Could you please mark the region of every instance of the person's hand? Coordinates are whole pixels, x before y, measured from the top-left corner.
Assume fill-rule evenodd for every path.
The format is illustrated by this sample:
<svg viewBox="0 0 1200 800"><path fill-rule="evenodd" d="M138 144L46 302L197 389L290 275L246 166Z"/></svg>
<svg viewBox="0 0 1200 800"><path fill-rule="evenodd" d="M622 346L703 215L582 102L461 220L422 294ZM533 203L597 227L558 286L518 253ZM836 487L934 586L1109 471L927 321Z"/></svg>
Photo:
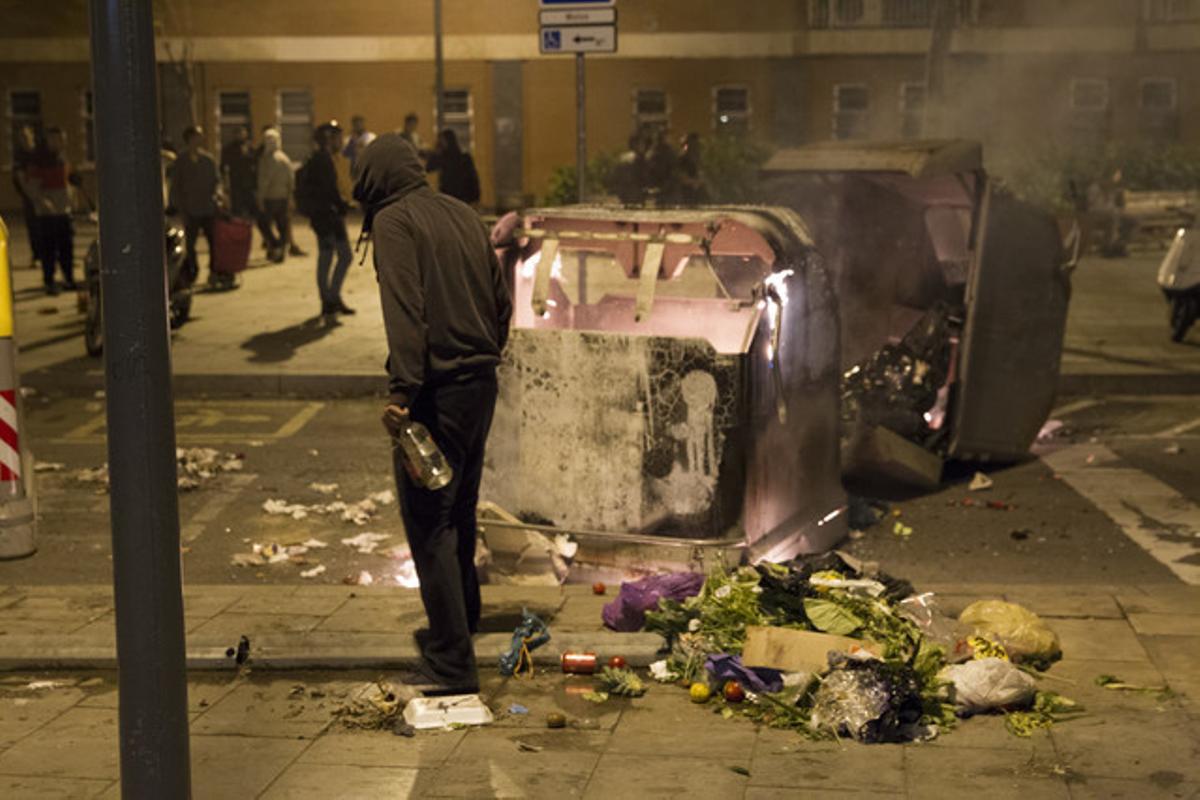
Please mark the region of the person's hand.
<svg viewBox="0 0 1200 800"><path fill-rule="evenodd" d="M407 424L409 417L409 412L407 408L394 404L389 404L386 407L382 417L382 422L388 434L394 438L398 436L403 428Z"/></svg>

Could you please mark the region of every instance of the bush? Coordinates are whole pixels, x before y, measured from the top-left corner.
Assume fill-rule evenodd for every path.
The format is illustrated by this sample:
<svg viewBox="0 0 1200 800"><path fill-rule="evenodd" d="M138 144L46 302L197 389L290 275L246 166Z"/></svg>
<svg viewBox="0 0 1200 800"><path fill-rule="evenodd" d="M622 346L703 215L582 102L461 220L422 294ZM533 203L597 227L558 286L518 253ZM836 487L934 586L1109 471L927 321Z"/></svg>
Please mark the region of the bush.
<svg viewBox="0 0 1200 800"><path fill-rule="evenodd" d="M558 206L574 204L578 201L576 166L556 166L551 176L547 193L544 202L545 206ZM590 159L586 168L587 191L591 197L606 191L609 178L618 157L610 153L599 153Z"/></svg>
<svg viewBox="0 0 1200 800"><path fill-rule="evenodd" d="M1119 168L1122 172L1124 188L1131 190L1177 190L1194 191L1200 189L1200 148L1193 146L1110 143L1104 146L1047 149L1024 154L1006 153L989 159L989 171L1023 199L1055 212L1068 212L1076 208L1071 192L1072 183L1077 193L1085 194L1090 183L1110 176Z"/></svg>
<svg viewBox="0 0 1200 800"><path fill-rule="evenodd" d="M759 171L770 155L770 149L746 137L733 134L722 134L717 136L704 138L702 142L701 175L709 191L710 201L716 205L754 202ZM593 198L602 192L614 196L618 194L617 188L612 184L621 153L609 153L596 154L589 162L587 169L588 193ZM548 206L568 205L577 202L575 166L559 166L553 170L544 203Z"/></svg>
<svg viewBox="0 0 1200 800"><path fill-rule="evenodd" d="M703 140L701 167L702 176L708 188L711 201L717 204L732 204L752 202L755 198L760 170L771 154L765 146L746 137L733 134L722 134Z"/></svg>

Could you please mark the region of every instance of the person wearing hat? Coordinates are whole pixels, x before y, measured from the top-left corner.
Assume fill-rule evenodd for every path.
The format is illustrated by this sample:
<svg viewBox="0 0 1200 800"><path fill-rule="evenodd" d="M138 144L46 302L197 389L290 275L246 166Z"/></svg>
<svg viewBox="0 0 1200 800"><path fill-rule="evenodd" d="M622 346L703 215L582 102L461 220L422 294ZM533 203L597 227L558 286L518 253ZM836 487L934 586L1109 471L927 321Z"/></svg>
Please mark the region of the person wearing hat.
<svg viewBox="0 0 1200 800"><path fill-rule="evenodd" d="M346 228L345 218L349 205L343 191L335 158L340 156L343 144L342 130L335 120L318 126L314 135L316 148L297 177L297 206L308 218L318 241L317 283L322 315L355 314L354 310L346 305L341 298L341 288L352 259L352 253Z"/></svg>

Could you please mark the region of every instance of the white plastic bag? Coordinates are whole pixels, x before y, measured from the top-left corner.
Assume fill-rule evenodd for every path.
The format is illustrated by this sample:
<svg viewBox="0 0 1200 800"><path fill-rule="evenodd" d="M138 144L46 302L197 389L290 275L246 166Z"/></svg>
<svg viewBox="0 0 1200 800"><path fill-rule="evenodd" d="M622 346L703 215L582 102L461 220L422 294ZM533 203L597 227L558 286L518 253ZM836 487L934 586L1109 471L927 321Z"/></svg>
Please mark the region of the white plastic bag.
<svg viewBox="0 0 1200 800"><path fill-rule="evenodd" d="M998 658L984 658L946 667L939 674L939 678L953 684L956 709L963 716L998 709L1010 709L1027 707L1032 701L1037 690L1034 678L1009 662Z"/></svg>

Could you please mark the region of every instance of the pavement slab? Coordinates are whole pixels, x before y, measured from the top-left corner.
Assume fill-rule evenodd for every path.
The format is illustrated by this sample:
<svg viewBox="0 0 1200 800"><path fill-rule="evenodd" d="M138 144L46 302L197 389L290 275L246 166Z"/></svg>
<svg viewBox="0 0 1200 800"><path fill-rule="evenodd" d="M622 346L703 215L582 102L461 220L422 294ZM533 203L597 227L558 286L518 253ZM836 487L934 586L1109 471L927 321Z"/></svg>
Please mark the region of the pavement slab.
<svg viewBox="0 0 1200 800"><path fill-rule="evenodd" d="M105 779L73 779L53 777L15 776L0 775L0 796L25 800L74 800L97 797L112 785L113 781Z"/></svg>
<svg viewBox="0 0 1200 800"><path fill-rule="evenodd" d="M37 730L80 702L85 696L84 692L73 688L64 690L40 692L34 691L11 691L6 688L0 691L0 751L3 751Z"/></svg>
<svg viewBox="0 0 1200 800"><path fill-rule="evenodd" d="M1145 662L1149 660L1148 654L1127 622L1123 620L1093 619L1056 619L1049 626L1058 634L1064 654L1076 659Z"/></svg>
<svg viewBox="0 0 1200 800"><path fill-rule="evenodd" d="M119 778L117 736L117 715L115 710L98 708L71 708L0 753L0 775L13 775L79 778L110 781Z"/></svg>
<svg viewBox="0 0 1200 800"><path fill-rule="evenodd" d="M443 766L431 771L424 787L430 797L579 797L591 778L608 737L606 733L571 730L550 730L544 728L538 731L494 731L469 730Z"/></svg>
<svg viewBox="0 0 1200 800"><path fill-rule="evenodd" d="M467 732L463 730L430 731L413 738L399 737L389 731L343 731L335 729L320 738L298 758L297 764L331 767L343 766L409 768L432 768L442 766L459 745Z"/></svg>
<svg viewBox="0 0 1200 800"><path fill-rule="evenodd" d="M200 735L252 736L295 739L300 738L313 739L330 724L332 710L341 702L338 693L348 693L356 684L349 682L331 682L326 688L326 697L311 700L306 693L294 694L298 682L295 678L276 678L243 683L213 704L199 718L192 730Z"/></svg>
<svg viewBox="0 0 1200 800"><path fill-rule="evenodd" d="M807 742L797 734L768 729L758 731L750 772L750 786L790 786L811 791L848 790L903 794L904 790L903 749L900 745L877 745L865 746L854 743ZM729 724L717 717L721 723Z"/></svg>
<svg viewBox="0 0 1200 800"><path fill-rule="evenodd" d="M704 758L654 754L652 765L647 764L645 755L609 752L601 757L583 795L584 800L608 800L637 793L644 797L740 797L751 779L734 771L730 767L746 767L747 760L730 755L722 758ZM797 796L793 788L793 797Z"/></svg>
<svg viewBox="0 0 1200 800"><path fill-rule="evenodd" d="M608 753L642 754L653 753L662 757L706 757L732 759L737 763L747 764L753 755L756 738L756 728L744 720L727 720L714 713L713 708L690 703L685 692L667 687L656 687L644 696L633 701L623 713L614 731Z"/></svg>
<svg viewBox="0 0 1200 800"><path fill-rule="evenodd" d="M249 734L227 735L198 735L194 733L191 739L191 751L193 800L224 800L237 797L259 797L268 787L306 748L311 742L267 737L257 737Z"/></svg>
<svg viewBox="0 0 1200 800"><path fill-rule="evenodd" d="M904 748L904 771L909 797L965 797L1001 800L1017 797L1033 800L1069 800L1069 790L1056 759L1051 756L1014 759L1010 750L975 749L967 748L953 750L953 757L946 758L947 750L914 746Z"/></svg>
<svg viewBox="0 0 1200 800"><path fill-rule="evenodd" d="M418 770L411 768L376 766L342 765L335 771L320 765L297 763L287 768L261 797L265 800L328 800L332 798L396 798L428 796L416 792L422 777Z"/></svg>
<svg viewBox="0 0 1200 800"><path fill-rule="evenodd" d="M1200 743L1197 739L1195 726L1182 711L1137 711L1124 710L1119 713L1087 716L1054 728L1051 733L1063 764L1075 774L1087 779L1098 777L1150 781L1152 775L1163 772L1181 772L1189 782L1200 780Z"/></svg>

